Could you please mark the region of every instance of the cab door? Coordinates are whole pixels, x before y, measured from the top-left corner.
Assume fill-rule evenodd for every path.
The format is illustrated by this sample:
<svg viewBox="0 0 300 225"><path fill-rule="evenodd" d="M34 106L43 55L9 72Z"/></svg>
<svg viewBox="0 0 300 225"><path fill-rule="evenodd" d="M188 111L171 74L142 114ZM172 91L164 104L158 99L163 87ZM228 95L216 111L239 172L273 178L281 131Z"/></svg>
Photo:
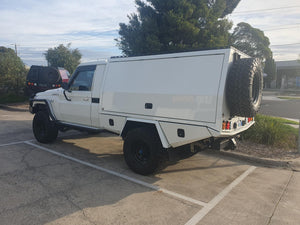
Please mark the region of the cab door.
<svg viewBox="0 0 300 225"><path fill-rule="evenodd" d="M62 122L65 122L73 124L77 124L86 126L91 127L91 116L92 94L92 87L95 69L96 69L96 65L91 66L84 66L78 67L71 79L69 85L68 90L65 91L65 96L61 98L59 107L60 109Z"/></svg>

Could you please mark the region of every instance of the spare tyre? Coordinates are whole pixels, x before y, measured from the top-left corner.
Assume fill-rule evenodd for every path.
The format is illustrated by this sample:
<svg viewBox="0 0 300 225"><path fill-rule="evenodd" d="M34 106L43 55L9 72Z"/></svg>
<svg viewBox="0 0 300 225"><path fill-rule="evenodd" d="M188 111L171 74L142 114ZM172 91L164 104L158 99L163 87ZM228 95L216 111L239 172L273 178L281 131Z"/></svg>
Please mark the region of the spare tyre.
<svg viewBox="0 0 300 225"><path fill-rule="evenodd" d="M259 109L262 97L263 79L263 75L260 60L252 58L244 58L238 60L233 63L228 74L226 84L226 98L228 106L229 107L231 116L254 117Z"/></svg>

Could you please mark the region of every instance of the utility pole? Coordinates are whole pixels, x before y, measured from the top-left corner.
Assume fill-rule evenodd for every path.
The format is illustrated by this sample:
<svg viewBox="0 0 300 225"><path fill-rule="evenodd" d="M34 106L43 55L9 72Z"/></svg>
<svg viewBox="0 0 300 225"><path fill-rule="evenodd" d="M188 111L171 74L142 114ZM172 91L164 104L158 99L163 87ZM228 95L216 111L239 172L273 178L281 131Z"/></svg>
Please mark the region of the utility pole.
<svg viewBox="0 0 300 225"><path fill-rule="evenodd" d="M15 44L11 44L9 45L14 45L15 49L16 56L17 54L18 56L17 46L16 42Z"/></svg>
<svg viewBox="0 0 300 225"><path fill-rule="evenodd" d="M298 153L300 153L300 118L299 120L299 130L298 143Z"/></svg>
<svg viewBox="0 0 300 225"><path fill-rule="evenodd" d="M17 47L17 44L15 42L15 52L18 57Z"/></svg>

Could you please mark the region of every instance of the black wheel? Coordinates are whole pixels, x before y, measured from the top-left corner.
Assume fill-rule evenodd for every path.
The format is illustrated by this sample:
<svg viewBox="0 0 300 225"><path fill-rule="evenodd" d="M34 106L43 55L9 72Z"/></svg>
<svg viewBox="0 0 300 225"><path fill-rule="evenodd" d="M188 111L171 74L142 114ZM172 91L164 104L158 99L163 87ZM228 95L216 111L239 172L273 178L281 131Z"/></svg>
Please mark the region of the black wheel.
<svg viewBox="0 0 300 225"><path fill-rule="evenodd" d="M160 141L156 130L148 128L138 128L129 132L126 137L124 141L123 151L125 160L128 166L135 172L139 174L146 175L154 173L159 167L163 160L163 148Z"/></svg>
<svg viewBox="0 0 300 225"><path fill-rule="evenodd" d="M40 111L36 113L33 120L33 132L35 137L39 142L44 143L49 143L54 141L57 137L58 133L58 129L53 122L50 121L48 113L43 111Z"/></svg>
<svg viewBox="0 0 300 225"><path fill-rule="evenodd" d="M254 117L259 109L262 97L263 79L263 75L260 61L258 59L250 58L244 58L246 59L241 59L234 62L231 68L227 78L226 85L226 99L230 110L231 116Z"/></svg>

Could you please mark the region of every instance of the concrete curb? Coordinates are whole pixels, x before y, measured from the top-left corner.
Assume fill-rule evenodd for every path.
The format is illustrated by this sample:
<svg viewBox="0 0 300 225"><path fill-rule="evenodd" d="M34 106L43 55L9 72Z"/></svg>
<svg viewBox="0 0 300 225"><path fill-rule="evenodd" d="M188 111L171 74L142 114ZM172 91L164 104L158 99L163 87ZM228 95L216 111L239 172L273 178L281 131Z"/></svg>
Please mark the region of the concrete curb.
<svg viewBox="0 0 300 225"><path fill-rule="evenodd" d="M205 152L205 154L210 154L223 156L240 160L248 162L257 164L268 167L278 167L283 168L290 169L294 171L299 171L300 173L300 157L299 157L295 159L286 160L274 159L264 158L260 158L239 153L235 152L219 151L211 151L209 152Z"/></svg>
<svg viewBox="0 0 300 225"><path fill-rule="evenodd" d="M24 108L12 106L1 104L0 105L0 109L4 109L8 111L14 111L25 112L29 112L29 109L28 108Z"/></svg>

